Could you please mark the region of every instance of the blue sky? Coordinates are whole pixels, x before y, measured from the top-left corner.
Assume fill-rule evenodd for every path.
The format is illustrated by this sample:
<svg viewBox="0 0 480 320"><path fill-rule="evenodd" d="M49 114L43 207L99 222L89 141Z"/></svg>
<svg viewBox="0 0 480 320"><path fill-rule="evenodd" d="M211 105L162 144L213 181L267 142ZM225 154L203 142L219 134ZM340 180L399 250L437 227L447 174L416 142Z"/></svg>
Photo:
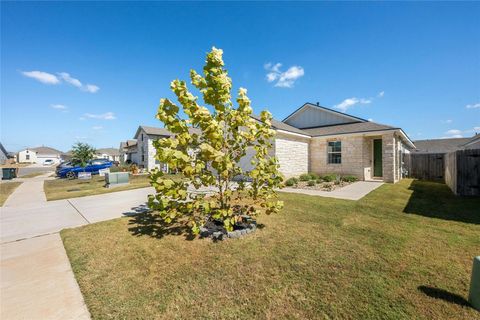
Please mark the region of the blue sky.
<svg viewBox="0 0 480 320"><path fill-rule="evenodd" d="M247 88L256 113L266 108L280 121L305 102L313 102L381 123L402 127L412 139L439 138L449 136L471 136L480 129L480 3L472 3L162 3L23 3L1 2L1 141L8 150L15 151L28 146L48 145L66 151L77 141L85 141L97 147L117 147L120 141L132 138L139 124L162 126L154 117L160 97L173 97L168 87L171 80L178 78L187 80L190 68L201 71L206 52L213 46L223 49L225 61L236 90L241 86Z"/></svg>

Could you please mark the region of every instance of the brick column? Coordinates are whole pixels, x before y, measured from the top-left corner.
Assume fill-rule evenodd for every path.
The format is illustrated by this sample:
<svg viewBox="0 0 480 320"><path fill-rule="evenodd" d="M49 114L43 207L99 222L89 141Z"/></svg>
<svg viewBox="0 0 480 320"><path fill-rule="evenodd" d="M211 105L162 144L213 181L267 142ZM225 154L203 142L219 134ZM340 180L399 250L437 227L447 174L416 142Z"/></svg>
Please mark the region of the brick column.
<svg viewBox="0 0 480 320"><path fill-rule="evenodd" d="M396 178L395 151L395 138L393 133L389 133L382 135L382 146L383 174L383 178L385 182L389 182L393 183L396 182L395 176Z"/></svg>

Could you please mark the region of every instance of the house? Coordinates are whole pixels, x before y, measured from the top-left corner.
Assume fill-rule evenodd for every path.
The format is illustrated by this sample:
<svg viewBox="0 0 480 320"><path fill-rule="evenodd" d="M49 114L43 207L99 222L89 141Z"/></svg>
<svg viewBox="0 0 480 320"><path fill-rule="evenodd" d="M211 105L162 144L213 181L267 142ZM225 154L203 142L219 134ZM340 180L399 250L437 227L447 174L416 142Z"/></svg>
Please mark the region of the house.
<svg viewBox="0 0 480 320"><path fill-rule="evenodd" d="M462 145L460 146L464 149L480 149L480 134L477 134L471 138L465 143Z"/></svg>
<svg viewBox="0 0 480 320"><path fill-rule="evenodd" d="M32 163L43 164L47 160L51 160L55 163L60 163L62 158L63 152L53 148L49 147L41 146L43 147L29 148L20 151L17 155L17 162L22 163Z"/></svg>
<svg viewBox="0 0 480 320"><path fill-rule="evenodd" d="M138 158L137 145L137 140L131 139L120 143L119 151L120 155L120 161L123 163L135 163L137 164L139 160Z"/></svg>
<svg viewBox="0 0 480 320"><path fill-rule="evenodd" d="M459 149L463 149L463 145L469 142L473 138L448 138L444 139L435 139L419 140L415 140L414 143L416 148L411 153L418 154L430 154L447 153L459 150Z"/></svg>
<svg viewBox="0 0 480 320"><path fill-rule="evenodd" d="M402 177L403 167L403 155L416 147L401 128L377 123L344 113L323 107L318 104L305 103L282 121L273 120L272 125L276 132L271 153L277 157L280 165L280 170L286 177L295 176L308 172L314 172L320 175L334 173L345 175L352 175L362 180L380 179L386 182L398 182ZM137 150L139 157L139 165L149 170L163 167L155 158L154 140L171 136L170 132L164 128L140 126L134 137L137 141ZM240 162L245 171L249 169L252 150ZM251 116L256 120L260 121L259 117Z"/></svg>
<svg viewBox="0 0 480 320"><path fill-rule="evenodd" d="M120 152L118 149L114 148L101 148L96 150L95 155L96 158L107 159L111 161L120 161Z"/></svg>

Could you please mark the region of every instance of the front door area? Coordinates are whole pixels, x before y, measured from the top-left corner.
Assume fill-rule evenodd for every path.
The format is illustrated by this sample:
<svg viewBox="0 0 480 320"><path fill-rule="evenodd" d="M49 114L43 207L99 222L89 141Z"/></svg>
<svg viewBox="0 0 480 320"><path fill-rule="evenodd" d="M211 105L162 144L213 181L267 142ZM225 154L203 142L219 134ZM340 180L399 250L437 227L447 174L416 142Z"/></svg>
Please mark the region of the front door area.
<svg viewBox="0 0 480 320"><path fill-rule="evenodd" d="M383 165L382 160L382 139L374 139L373 142L373 168L374 166L373 175L375 177L382 177L383 175L383 168L382 170Z"/></svg>

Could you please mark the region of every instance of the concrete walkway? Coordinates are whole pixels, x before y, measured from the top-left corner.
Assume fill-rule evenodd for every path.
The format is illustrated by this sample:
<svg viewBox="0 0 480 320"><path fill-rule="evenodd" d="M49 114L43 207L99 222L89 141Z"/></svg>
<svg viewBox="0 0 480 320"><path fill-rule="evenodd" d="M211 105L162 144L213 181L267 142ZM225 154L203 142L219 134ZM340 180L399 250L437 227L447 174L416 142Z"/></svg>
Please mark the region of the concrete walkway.
<svg viewBox="0 0 480 320"><path fill-rule="evenodd" d="M362 198L372 191L376 189L381 186L384 182L376 181L358 181L342 188L337 189L332 191L327 191L306 189L302 189L292 188L287 187L280 190L279 191L283 192L296 193L317 196L328 197L349 200L358 200Z"/></svg>
<svg viewBox="0 0 480 320"><path fill-rule="evenodd" d="M0 210L1 243L0 248L0 281L0 319L90 319L89 313L75 279L67 256L58 232L63 229L134 214L146 209L145 204L147 195L153 192L153 188L138 189L80 198L47 202L43 189L43 182L49 174L26 180L12 194Z"/></svg>

